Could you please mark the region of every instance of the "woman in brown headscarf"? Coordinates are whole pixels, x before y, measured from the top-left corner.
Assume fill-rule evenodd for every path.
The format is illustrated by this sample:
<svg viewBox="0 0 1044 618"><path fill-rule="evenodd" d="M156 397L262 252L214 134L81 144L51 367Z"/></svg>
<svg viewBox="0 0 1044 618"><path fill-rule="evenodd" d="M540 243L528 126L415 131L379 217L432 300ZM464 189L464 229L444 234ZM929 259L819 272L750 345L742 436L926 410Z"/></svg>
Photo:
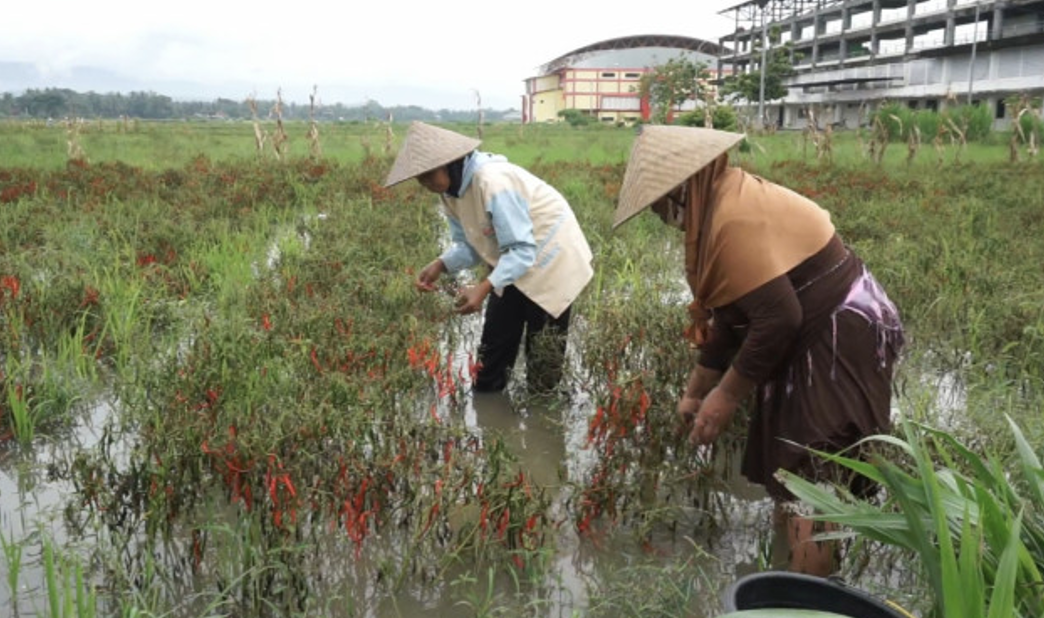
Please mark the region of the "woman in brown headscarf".
<svg viewBox="0 0 1044 618"><path fill-rule="evenodd" d="M709 129L649 126L637 138L628 164L613 227L617 227L649 206L666 223L684 231L686 277L693 295L689 335L701 353L677 408L694 444L712 443L729 423L739 404L756 391L741 471L750 481L764 486L776 504L776 523L786 531L791 570L826 576L834 569L833 546L813 541L813 523L801 513L795 499L773 475L782 468L816 482L845 483L838 466L828 466L807 449L840 452L867 436L889 431L892 369L904 341L898 311L863 263L839 238L827 212L806 197L728 164L727 152L743 136ZM857 493L868 493L870 487L852 486Z"/></svg>

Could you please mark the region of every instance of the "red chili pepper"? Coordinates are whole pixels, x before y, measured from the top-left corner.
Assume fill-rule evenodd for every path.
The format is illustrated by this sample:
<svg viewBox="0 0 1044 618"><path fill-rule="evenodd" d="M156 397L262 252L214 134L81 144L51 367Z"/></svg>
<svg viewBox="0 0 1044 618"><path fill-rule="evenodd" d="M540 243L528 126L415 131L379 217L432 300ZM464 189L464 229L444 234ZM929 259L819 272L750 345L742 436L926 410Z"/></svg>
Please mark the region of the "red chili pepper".
<svg viewBox="0 0 1044 618"><path fill-rule="evenodd" d="M503 539L505 535L510 518L510 507L505 507L501 514L498 524L498 528L497 533L498 539Z"/></svg>
<svg viewBox="0 0 1044 618"><path fill-rule="evenodd" d="M430 528L439 512L439 503L434 503L429 512L428 519L426 524L420 533L420 537L424 536Z"/></svg>
<svg viewBox="0 0 1044 618"><path fill-rule="evenodd" d="M481 510L479 526L482 531L486 531L488 524L488 520L489 504L487 501L483 501L482 510Z"/></svg>
<svg viewBox="0 0 1044 618"><path fill-rule="evenodd" d="M15 276L5 276L0 279L0 288L5 288L11 292L11 298L13 299L18 296L20 288L20 280Z"/></svg>
<svg viewBox="0 0 1044 618"><path fill-rule="evenodd" d="M295 489L290 479L289 473L285 473L287 474L282 475L281 480L283 484L289 492L292 498L296 498L297 494Z"/></svg>
<svg viewBox="0 0 1044 618"><path fill-rule="evenodd" d="M202 560L202 545L200 539L200 535L198 530L193 530L192 534L193 552L193 563L194 569L198 569Z"/></svg>

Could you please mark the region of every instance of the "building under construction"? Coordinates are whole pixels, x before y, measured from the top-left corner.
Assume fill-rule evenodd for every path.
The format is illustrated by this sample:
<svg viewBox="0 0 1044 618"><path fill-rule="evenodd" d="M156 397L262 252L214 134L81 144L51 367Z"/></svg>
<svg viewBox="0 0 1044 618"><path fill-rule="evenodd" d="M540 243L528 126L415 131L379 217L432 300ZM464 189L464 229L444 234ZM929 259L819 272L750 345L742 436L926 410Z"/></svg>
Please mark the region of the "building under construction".
<svg viewBox="0 0 1044 618"><path fill-rule="evenodd" d="M748 0L720 12L735 22L734 32L720 39L722 50L729 50L719 58L721 74L758 71L767 54L784 46L789 52L795 73L784 80L789 92L781 101L754 101L766 123L775 123L784 128L804 128L811 116L821 125L856 127L865 123L870 111L884 102L899 102L912 108L940 110L959 103L986 104L994 114L996 129L1011 124L1010 97L1025 95L1039 102L1044 93L1044 0Z"/></svg>

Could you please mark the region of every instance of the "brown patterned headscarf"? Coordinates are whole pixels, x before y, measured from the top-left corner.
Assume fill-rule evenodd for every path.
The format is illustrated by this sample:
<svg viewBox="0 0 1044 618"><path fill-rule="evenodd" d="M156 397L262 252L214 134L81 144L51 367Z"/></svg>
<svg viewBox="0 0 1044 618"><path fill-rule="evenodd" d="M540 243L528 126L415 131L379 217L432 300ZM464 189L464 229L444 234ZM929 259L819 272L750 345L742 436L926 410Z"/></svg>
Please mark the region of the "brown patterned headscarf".
<svg viewBox="0 0 1044 618"><path fill-rule="evenodd" d="M829 213L811 200L786 188L729 165L727 154L720 156L688 179L684 226L686 277L694 298L689 310L693 321L688 335L698 346L706 339L711 310L730 303L771 280L787 272L826 246L835 232Z"/></svg>

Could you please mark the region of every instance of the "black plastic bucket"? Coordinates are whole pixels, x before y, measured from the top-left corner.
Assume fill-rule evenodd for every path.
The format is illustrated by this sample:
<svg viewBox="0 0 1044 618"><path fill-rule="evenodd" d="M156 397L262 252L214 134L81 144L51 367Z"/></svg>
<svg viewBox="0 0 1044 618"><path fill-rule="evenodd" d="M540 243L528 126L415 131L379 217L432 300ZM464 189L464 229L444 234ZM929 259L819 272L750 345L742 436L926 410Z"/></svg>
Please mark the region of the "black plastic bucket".
<svg viewBox="0 0 1044 618"><path fill-rule="evenodd" d="M725 592L724 604L727 612L760 609L792 609L815 610L856 618L911 618L909 614L865 592L849 586L840 581L795 573L770 571L747 575L733 583Z"/></svg>

